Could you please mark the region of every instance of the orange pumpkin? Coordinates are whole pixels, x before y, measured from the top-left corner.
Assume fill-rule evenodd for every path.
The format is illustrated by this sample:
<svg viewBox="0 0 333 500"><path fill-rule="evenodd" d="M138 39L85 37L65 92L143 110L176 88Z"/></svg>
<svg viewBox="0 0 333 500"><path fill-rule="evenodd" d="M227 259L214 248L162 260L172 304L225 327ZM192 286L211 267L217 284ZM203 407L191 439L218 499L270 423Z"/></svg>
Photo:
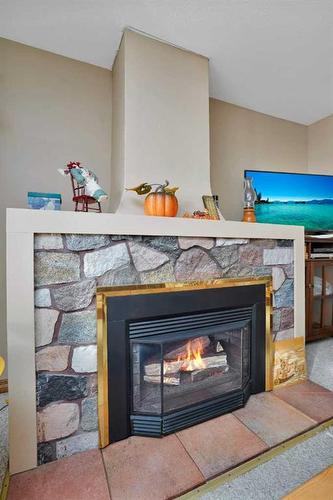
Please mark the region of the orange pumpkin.
<svg viewBox="0 0 333 500"><path fill-rule="evenodd" d="M145 199L144 206L144 214L152 216L159 216L174 217L177 215L178 207L178 202L177 198L174 194L162 192L154 192L147 195Z"/></svg>

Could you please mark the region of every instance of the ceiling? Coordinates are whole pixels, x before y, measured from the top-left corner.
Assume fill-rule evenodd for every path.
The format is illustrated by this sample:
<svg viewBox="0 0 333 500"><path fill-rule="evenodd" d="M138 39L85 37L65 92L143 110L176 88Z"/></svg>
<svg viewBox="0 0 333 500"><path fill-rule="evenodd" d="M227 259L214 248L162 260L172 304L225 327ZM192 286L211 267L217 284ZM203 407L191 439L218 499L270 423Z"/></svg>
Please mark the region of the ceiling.
<svg viewBox="0 0 333 500"><path fill-rule="evenodd" d="M0 0L0 36L105 68L111 68L124 28L130 26L209 57L210 61L210 96L271 115L304 124L309 124L333 113L333 2L329 0L28 0Z"/></svg>

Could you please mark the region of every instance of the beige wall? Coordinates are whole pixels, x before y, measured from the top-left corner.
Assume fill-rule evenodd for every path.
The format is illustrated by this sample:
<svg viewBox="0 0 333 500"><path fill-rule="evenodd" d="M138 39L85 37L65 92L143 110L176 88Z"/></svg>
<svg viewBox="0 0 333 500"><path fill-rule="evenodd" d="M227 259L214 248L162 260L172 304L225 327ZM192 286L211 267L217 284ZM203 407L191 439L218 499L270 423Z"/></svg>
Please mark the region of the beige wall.
<svg viewBox="0 0 333 500"><path fill-rule="evenodd" d="M312 173L320 173L333 175L333 115L312 124L308 128L308 170Z"/></svg>
<svg viewBox="0 0 333 500"><path fill-rule="evenodd" d="M110 167L111 145L111 72L109 71L0 38L0 239L0 354L5 352L5 303L4 286L5 272L4 215L6 207L25 207L27 190L61 192L64 200L63 208L68 210L72 208L69 180L60 176L56 171L69 160L80 160L96 171L103 186L108 190L112 183ZM210 98L211 181L213 192L219 194L223 213L227 219L241 219L243 169L248 168L307 172L307 155L310 170L331 173L333 116L307 127L275 118L219 101ZM115 91L113 108L123 114L121 95ZM118 187L118 198L120 195L121 178Z"/></svg>
<svg viewBox="0 0 333 500"><path fill-rule="evenodd" d="M70 184L69 179L63 177L57 172L57 168L61 168L70 160L79 160L94 170L99 177L101 185L108 189L110 185L111 131L111 72L107 70L15 43L4 39L0 39L0 234L1 241L0 255L0 354L5 352L5 207L27 207L27 191L62 192L65 209L72 209Z"/></svg>
<svg viewBox="0 0 333 500"><path fill-rule="evenodd" d="M211 168L211 182L213 192L219 195L222 213L228 220L240 220L242 215L242 191L243 173L245 169L303 172L307 172L307 127L305 126L272 117L210 98Z"/></svg>
<svg viewBox="0 0 333 500"><path fill-rule="evenodd" d="M114 84L122 80L124 84L124 91L122 95L124 113L118 112L118 126L123 127L124 139L113 143L112 148L113 159L122 160L122 166L119 161L111 165L119 167L124 174L123 194L118 213L135 213L142 214L142 199L131 192L124 192L124 187L133 187L143 182L162 183L167 178L173 186L179 186L179 215L186 210L194 210L202 205L202 194L210 194L209 133L209 71L207 58L126 29L114 69ZM123 154L115 154L120 147L125 147Z"/></svg>

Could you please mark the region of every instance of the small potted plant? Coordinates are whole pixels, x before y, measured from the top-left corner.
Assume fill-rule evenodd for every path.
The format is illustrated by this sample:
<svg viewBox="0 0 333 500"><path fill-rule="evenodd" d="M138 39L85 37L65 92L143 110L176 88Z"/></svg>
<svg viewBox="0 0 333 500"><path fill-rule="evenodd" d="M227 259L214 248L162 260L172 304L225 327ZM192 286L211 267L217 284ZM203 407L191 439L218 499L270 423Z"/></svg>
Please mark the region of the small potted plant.
<svg viewBox="0 0 333 500"><path fill-rule="evenodd" d="M166 179L164 184L153 184L143 183L136 187L125 189L128 191L133 191L140 195L147 195L144 202L144 215L156 216L175 217L178 211L178 201L175 193L178 189L178 187L169 188L169 181ZM155 188L153 191L153 185Z"/></svg>

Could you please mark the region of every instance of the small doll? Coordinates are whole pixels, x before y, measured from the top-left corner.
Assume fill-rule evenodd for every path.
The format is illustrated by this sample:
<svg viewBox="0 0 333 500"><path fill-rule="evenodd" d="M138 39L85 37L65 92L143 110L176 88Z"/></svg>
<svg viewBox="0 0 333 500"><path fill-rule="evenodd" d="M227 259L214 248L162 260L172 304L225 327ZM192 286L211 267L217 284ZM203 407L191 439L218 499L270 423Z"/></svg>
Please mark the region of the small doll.
<svg viewBox="0 0 333 500"><path fill-rule="evenodd" d="M67 164L67 169L58 169L59 173L64 176L70 173L77 182L79 186L84 186L85 192L88 196L92 197L98 202L100 202L107 199L108 197L105 191L99 186L97 177L93 171L87 169L80 166L80 162L71 162Z"/></svg>

